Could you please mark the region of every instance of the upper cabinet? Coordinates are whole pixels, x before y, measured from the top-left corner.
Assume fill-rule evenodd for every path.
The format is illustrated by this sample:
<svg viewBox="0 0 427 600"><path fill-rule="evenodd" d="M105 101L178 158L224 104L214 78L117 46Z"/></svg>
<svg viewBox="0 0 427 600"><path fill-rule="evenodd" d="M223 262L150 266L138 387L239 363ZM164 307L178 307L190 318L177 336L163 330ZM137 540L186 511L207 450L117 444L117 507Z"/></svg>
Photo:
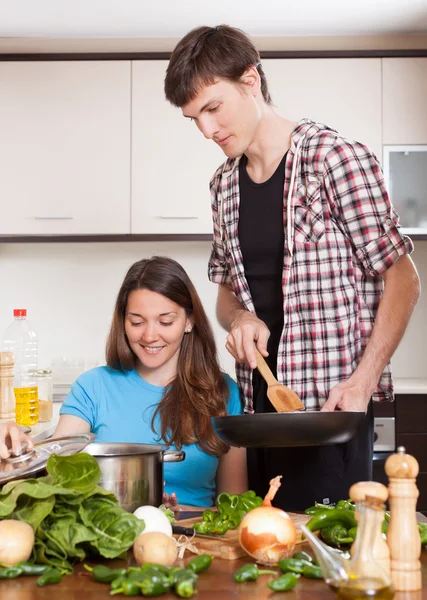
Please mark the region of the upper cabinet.
<svg viewBox="0 0 427 600"><path fill-rule="evenodd" d="M43 62L0 62L0 162L1 166L0 189L0 234L121 234L130 232L130 117L131 61L47 61Z"/></svg>
<svg viewBox="0 0 427 600"><path fill-rule="evenodd" d="M163 90L167 61L146 61L132 62L132 234L212 233L212 221L210 204L209 183L215 171L225 159L224 154L212 140L206 140L193 122L183 117L181 110L170 105L165 99Z"/></svg>
<svg viewBox="0 0 427 600"><path fill-rule="evenodd" d="M415 144L427 144L427 58L383 58L383 143L392 145Z"/></svg>
<svg viewBox="0 0 427 600"><path fill-rule="evenodd" d="M305 117L322 123L336 130L342 135L365 144L381 159L382 151L381 107L381 59L271 59L262 61L269 85L273 103L279 112L288 119L297 121Z"/></svg>

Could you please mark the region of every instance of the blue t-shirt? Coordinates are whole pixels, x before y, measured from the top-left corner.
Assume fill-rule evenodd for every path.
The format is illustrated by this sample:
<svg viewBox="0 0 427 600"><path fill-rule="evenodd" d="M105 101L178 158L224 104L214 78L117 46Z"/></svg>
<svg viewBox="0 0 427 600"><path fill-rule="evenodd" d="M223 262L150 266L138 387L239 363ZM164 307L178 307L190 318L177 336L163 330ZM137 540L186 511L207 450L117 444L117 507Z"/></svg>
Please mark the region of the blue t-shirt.
<svg viewBox="0 0 427 600"><path fill-rule="evenodd" d="M95 442L111 442L156 444L163 443L159 438L160 427L155 423L156 434L152 430L151 425L153 414L163 395L165 388L150 384L141 378L135 370L124 372L114 370L109 367L97 367L81 375L73 385L60 410L60 415L74 415L88 422L92 431L96 436ZM218 465L218 458L204 452L195 444L182 446L187 456L184 461L175 463L164 463L165 490L168 494L175 492L180 504L196 506L209 506L213 504L215 489L215 478ZM230 393L227 409L229 415L242 414L242 406L237 385L228 375L224 374ZM176 449L173 444L170 449Z"/></svg>

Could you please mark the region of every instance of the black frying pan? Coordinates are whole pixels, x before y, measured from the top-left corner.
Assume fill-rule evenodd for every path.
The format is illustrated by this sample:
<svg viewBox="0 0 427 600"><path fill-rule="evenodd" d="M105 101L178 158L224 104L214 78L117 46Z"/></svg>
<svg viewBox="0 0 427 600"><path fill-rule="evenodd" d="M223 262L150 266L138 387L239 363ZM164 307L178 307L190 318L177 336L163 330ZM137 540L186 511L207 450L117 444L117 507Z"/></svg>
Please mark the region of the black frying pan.
<svg viewBox="0 0 427 600"><path fill-rule="evenodd" d="M230 416L212 417L213 426L217 434L223 441L232 446L245 447L272 447L311 446L343 443L352 438L363 421L365 416L365 412L334 411L336 412L304 411L306 412L270 413L249 414Z"/></svg>

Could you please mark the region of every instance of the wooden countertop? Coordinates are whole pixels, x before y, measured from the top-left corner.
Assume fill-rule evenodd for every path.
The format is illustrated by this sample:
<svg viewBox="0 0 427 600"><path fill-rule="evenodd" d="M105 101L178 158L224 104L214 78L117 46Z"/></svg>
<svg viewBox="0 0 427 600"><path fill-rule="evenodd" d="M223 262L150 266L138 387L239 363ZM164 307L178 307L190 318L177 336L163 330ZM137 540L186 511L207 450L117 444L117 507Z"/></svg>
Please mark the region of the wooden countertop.
<svg viewBox="0 0 427 600"><path fill-rule="evenodd" d="M261 599L278 600L285 598L289 600L332 600L337 598L323 581L309 580L305 578L300 579L294 591L280 594L272 592L267 586L269 575L260 576L259 581L242 584L235 584L232 576L236 569L244 564L252 561L245 559L234 561L224 560L217 558L213 562L209 570L200 574L198 583L196 600L232 600L241 599L250 600ZM92 580L90 574L83 569L82 565L78 565L75 569L73 575L65 576L61 583L40 588L35 585L36 577L24 577L10 581L0 580L0 600L80 600L98 600L112 598L109 594L109 585L97 583ZM396 593L395 600L427 600L427 550L422 551L423 589L418 592L407 593ZM173 593L169 593L159 597L165 600L177 600L178 596ZM126 566L125 561L108 561L108 566ZM183 566L193 555L186 557L182 562ZM117 595L120 600L126 596Z"/></svg>
<svg viewBox="0 0 427 600"><path fill-rule="evenodd" d="M260 577L258 581L241 584L236 584L233 579L233 573L242 565L253 561L248 558L233 561L216 558L207 572L200 574L197 588L198 592L194 600L252 600L259 599L278 600L334 600L336 596L323 581L301 578L293 591L285 593L274 593L266 586L270 576L266 575ZM11 581L0 580L0 600L98 600L112 598L109 594L109 585L94 582L88 572L83 569L83 564L75 566L74 574L64 577L61 583L40 588L36 586L36 577L22 577ZM423 581L423 589L417 592L405 593L395 593L394 600L427 600L427 549L423 549L421 556ZM110 567L121 567L126 566L126 562L122 560L106 561ZM177 600L179 596L169 593L159 597L165 600ZM184 559L180 561L182 567L195 555L187 553ZM127 597L122 595L118 595L113 598L123 599ZM297 549L305 549L306 544L301 544ZM425 521L426 517L419 515L419 520ZM104 562L100 560L95 563L87 561L92 565Z"/></svg>

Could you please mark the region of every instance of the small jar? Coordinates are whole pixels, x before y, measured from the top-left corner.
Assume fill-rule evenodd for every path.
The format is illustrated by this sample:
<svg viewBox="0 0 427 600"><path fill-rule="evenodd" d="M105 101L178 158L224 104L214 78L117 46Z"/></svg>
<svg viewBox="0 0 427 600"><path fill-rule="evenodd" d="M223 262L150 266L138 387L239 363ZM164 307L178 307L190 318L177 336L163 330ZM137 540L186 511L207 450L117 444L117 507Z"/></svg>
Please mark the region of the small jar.
<svg viewBox="0 0 427 600"><path fill-rule="evenodd" d="M53 415L53 395L52 372L49 368L42 370L35 370L34 375L38 386L39 422L46 422L51 420Z"/></svg>

